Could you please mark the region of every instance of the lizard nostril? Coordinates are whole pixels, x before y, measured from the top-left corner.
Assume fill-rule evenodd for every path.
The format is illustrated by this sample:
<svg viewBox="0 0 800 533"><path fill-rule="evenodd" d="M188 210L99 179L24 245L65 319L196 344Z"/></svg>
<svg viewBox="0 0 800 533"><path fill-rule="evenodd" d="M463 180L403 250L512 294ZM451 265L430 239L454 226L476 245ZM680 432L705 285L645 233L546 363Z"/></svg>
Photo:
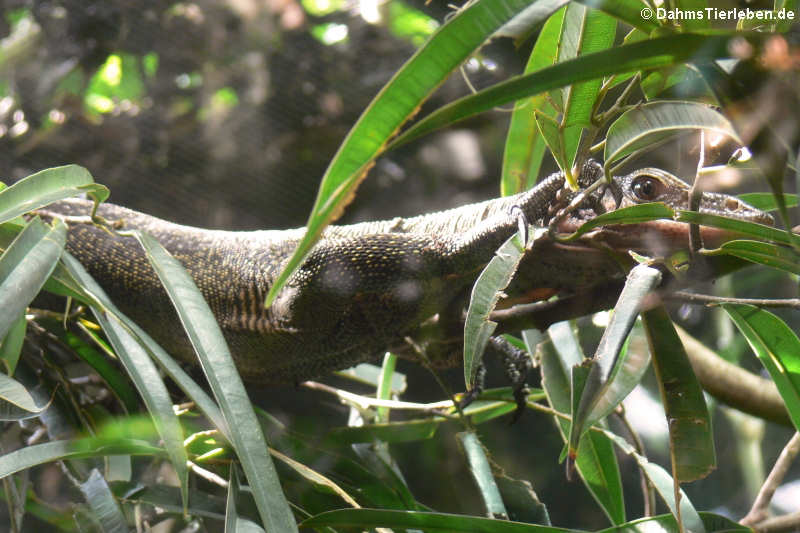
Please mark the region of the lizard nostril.
<svg viewBox="0 0 800 533"><path fill-rule="evenodd" d="M727 210L732 211L737 211L740 209L741 205L739 201L737 199L733 198L727 198L725 201L725 206Z"/></svg>

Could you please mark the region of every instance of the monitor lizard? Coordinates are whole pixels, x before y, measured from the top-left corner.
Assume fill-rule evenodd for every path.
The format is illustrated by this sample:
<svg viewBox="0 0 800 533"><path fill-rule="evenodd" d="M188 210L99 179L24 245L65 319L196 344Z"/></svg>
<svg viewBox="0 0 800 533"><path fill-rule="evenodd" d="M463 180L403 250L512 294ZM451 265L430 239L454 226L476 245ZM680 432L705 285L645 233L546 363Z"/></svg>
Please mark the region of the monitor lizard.
<svg viewBox="0 0 800 533"><path fill-rule="evenodd" d="M517 207L529 223L544 228L577 194L566 187L563 173L554 173L527 192L421 216L330 227L270 308L264 308L265 295L304 234L304 229L232 232L182 226L111 204L102 204L97 213L106 220L121 221L125 228L148 231L188 269L219 322L243 379L259 383L294 383L373 359L389 349L404 350L424 322L459 323L475 278L505 240L518 230L518 217L511 211ZM88 222L75 222L89 214L92 202L71 198L38 210L41 217L64 217L69 225L67 248L87 269L119 307L174 355L189 362L194 356L167 295L138 244L130 237L116 236ZM625 276L619 262L586 238L571 246L545 239L527 254L508 293L516 301L528 301L565 291L576 292ZM558 232L571 231L600 212L643 202L661 201L675 208L687 208L689 185L660 169L646 168L613 179L608 187L600 188L558 223ZM669 221L656 221L606 232L606 247L660 255L686 246L687 225ZM772 217L729 195L703 192L699 210L770 224ZM579 182L584 188L603 177L602 166L591 160L580 169ZM444 365L461 361L458 341L445 346L437 360ZM714 230L705 227L704 238L715 238Z"/></svg>

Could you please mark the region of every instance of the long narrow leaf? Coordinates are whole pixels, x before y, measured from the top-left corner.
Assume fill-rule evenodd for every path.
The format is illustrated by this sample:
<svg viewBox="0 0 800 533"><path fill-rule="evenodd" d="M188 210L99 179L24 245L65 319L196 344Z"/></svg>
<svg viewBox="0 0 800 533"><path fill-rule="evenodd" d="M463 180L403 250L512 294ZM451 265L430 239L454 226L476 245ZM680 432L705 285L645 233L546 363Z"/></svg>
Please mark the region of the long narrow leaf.
<svg viewBox="0 0 800 533"><path fill-rule="evenodd" d="M455 101L441 108L415 124L392 142L390 148L410 141L435 130L501 105L574 83L609 75L668 66L690 61L706 61L729 56L728 41L742 35L713 35L677 34L628 44L583 56L545 68L531 74L516 77Z"/></svg>
<svg viewBox="0 0 800 533"><path fill-rule="evenodd" d="M606 166L643 147L652 144L677 131L689 129L703 129L721 133L737 141L741 142L730 121L719 112L704 104L693 102L667 101L658 101L635 107L622 114L609 128L606 138L604 157Z"/></svg>
<svg viewBox="0 0 800 533"><path fill-rule="evenodd" d="M106 481L97 469L92 469L89 478L80 485L80 489L84 496L92 512L94 518L100 526L104 533L126 533L130 530L128 530L125 518Z"/></svg>
<svg viewBox="0 0 800 533"><path fill-rule="evenodd" d="M615 307L610 323L604 332L596 352L587 382L581 396L578 409L574 411L569 438L570 449L577 449L578 440L591 425L608 415L616 406L636 385L641 378L647 365L647 358L637 358L636 371L634 379L626 379L633 376L621 376L619 370L626 363L626 358L620 355L624 344L647 297L661 280L661 273L657 269L644 265L637 265L629 274L622 292ZM622 380L617 382L616 376Z"/></svg>
<svg viewBox="0 0 800 533"><path fill-rule="evenodd" d="M488 515L496 518L509 516L507 512L494 477L484 448L477 436L474 432L469 431L456 434L462 445L465 453L471 474L477 485Z"/></svg>
<svg viewBox="0 0 800 533"><path fill-rule="evenodd" d="M571 168L575 163L575 159L583 127L592 127L592 114L602 81L599 77L591 80L573 84L563 88L563 114L561 125L567 161ZM617 21L603 12L572 3L568 7L567 20L571 11L579 11L574 28L565 26L562 35L562 46L571 41L575 41L574 49L570 51L568 56L562 56L560 49L559 61L607 49L613 44L616 32Z"/></svg>
<svg viewBox="0 0 800 533"><path fill-rule="evenodd" d="M753 262L795 274L800 274L800 253L793 248L751 240L735 240L724 243L716 250L706 252L707 255L725 254L732 255Z"/></svg>
<svg viewBox="0 0 800 533"><path fill-rule="evenodd" d="M498 302L501 293L508 285L517 269L525 251L524 245L520 243L519 233L515 233L497 250L496 254L481 272L473 287L464 328L464 377L467 388L472 388L477 371L482 359L483 352L497 324L487 318Z"/></svg>
<svg viewBox="0 0 800 533"><path fill-rule="evenodd" d="M66 226L58 221L52 228L36 217L30 221L0 258L0 322L0 338L4 337L39 291L55 268L66 242Z"/></svg>
<svg viewBox="0 0 800 533"><path fill-rule="evenodd" d="M29 176L0 191L0 223L8 221L18 216L58 200L86 193L97 201L104 201L109 195L108 189L101 185L95 184L91 175L85 168L75 165L67 165L47 169Z"/></svg>
<svg viewBox="0 0 800 533"><path fill-rule="evenodd" d="M579 474L592 495L602 508L613 524L622 524L625 520L625 509L621 478L617 461L610 441L602 434L592 432L579 443L576 465ZM584 360L583 354L568 322L556 323L547 330L552 343L542 345L541 353L542 377L542 384L550 404L556 411L567 414L571 411L570 370ZM566 444L570 421L557 418L556 424Z"/></svg>
<svg viewBox="0 0 800 533"><path fill-rule="evenodd" d="M103 328L122 363L141 396L160 436L163 440L168 454L179 479L184 498L188 498L188 470L186 465L188 458L183 443L184 435L179 421L173 409L170 395L155 365L145 350L124 326L116 316L109 315L102 306L92 305L92 310L98 322ZM66 256L63 262L72 278L80 284L89 295L94 295L97 301L107 299L103 291L79 263L70 256ZM184 507L188 500L184 499Z"/></svg>
<svg viewBox="0 0 800 533"><path fill-rule="evenodd" d="M152 237L143 233L136 234L176 309L182 324L197 354L198 358L230 429L231 442L240 460L261 516L267 529L271 531L296 531L297 527L280 485L272 460L268 452L267 443L221 331L211 310L191 278L180 263L175 259Z"/></svg>
<svg viewBox="0 0 800 533"><path fill-rule="evenodd" d="M551 116L555 116L555 111L547 101L544 93L516 102L509 125L509 129L505 145L501 186L501 194L505 196L521 192L533 186L538 176L545 149L545 145L536 123L534 112L540 110ZM528 74L553 64L557 56L560 28L567 8L561 8L548 19L540 32L523 74Z"/></svg>
<svg viewBox="0 0 800 533"><path fill-rule="evenodd" d="M143 441L128 439L85 438L85 439L54 441L42 444L28 446L0 456L0 479L9 475L34 466L60 460L96 457L102 457L112 455L147 455L162 457L166 455L164 450Z"/></svg>
<svg viewBox="0 0 800 533"><path fill-rule="evenodd" d="M774 381L785 403L794 427L800 430L800 357L800 341L795 333L777 316L769 312L750 305L732 304L723 304L722 306L742 333Z"/></svg>
<svg viewBox="0 0 800 533"><path fill-rule="evenodd" d="M311 214L308 221L306 234L268 293L266 305L271 305L280 290L308 253L326 225L336 218L350 199L375 157L383 151L387 142L400 126L414 114L425 100L446 78L457 67L495 32L516 15L531 7L526 14L530 23L544 19L566 2L563 0L538 0L532 7L530 0L477 0L467 6L434 33L431 37L393 77L370 104L353 127L330 164L324 176Z"/></svg>
<svg viewBox="0 0 800 533"><path fill-rule="evenodd" d="M668 423L673 474L676 484L706 477L716 466L715 450L710 418L702 391L679 337L664 307L657 307L643 313L642 317L650 348L654 367Z"/></svg>
<svg viewBox="0 0 800 533"><path fill-rule="evenodd" d="M343 509L319 514L308 519L301 523L302 527L313 528L324 526L337 526L355 528L368 528L385 527L399 530L406 529L440 533L581 533L577 530L573 530L508 521L453 514L405 511L365 509Z"/></svg>
<svg viewBox="0 0 800 533"><path fill-rule="evenodd" d="M217 429L230 441L230 431L217 405L208 395L180 366L175 360L171 357L142 329L122 313L115 306L77 260L67 252L63 253L61 264L63 269L59 274L57 266L56 272L59 276L59 284L78 296L83 301L114 317L146 348L149 355L157 361L167 374L186 394L212 422ZM73 277L81 278L88 285L81 285ZM86 294L85 287L91 289L91 294ZM71 272L80 273L74 277Z"/></svg>
<svg viewBox="0 0 800 533"><path fill-rule="evenodd" d="M673 478L660 466L651 462L645 457L637 453L633 447L626 440L607 430L603 433L624 452L634 458L659 495L669 508L673 516L677 518L678 514L676 503ZM691 501L681 488L679 496L680 515L687 531L700 533L706 531L699 515Z"/></svg>

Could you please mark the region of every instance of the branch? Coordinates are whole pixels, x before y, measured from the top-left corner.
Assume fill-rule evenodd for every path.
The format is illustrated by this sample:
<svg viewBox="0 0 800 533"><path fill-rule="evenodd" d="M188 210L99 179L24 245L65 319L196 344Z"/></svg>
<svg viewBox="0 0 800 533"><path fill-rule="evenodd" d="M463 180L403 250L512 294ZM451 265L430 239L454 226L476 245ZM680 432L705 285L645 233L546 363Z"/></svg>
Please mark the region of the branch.
<svg viewBox="0 0 800 533"><path fill-rule="evenodd" d="M749 372L727 361L676 325L676 329L688 355L695 373L703 388L713 396L724 403L746 413L777 423L788 426L792 425L782 399L773 382Z"/></svg>
<svg viewBox="0 0 800 533"><path fill-rule="evenodd" d="M725 360L677 326L677 329L696 374L703 388L717 399L730 406L757 417L787 426L792 425L785 408L784 403L772 381L753 374ZM578 295L569 296L558 300L520 305L508 309L492 312L490 319L498 323L496 334L512 332L533 328L543 330L554 323L614 307L623 282L613 282ZM692 293L678 292L684 297Z"/></svg>
<svg viewBox="0 0 800 533"><path fill-rule="evenodd" d="M795 298L791 299L765 299L733 298L693 293L685 291L676 291L662 296L664 300L676 300L691 303L718 304L723 303L748 304L763 307L781 307L800 308L800 299Z"/></svg>
<svg viewBox="0 0 800 533"><path fill-rule="evenodd" d="M793 461L800 452L800 433L796 432L784 448L776 461L774 466L764 483L747 515L740 521L743 525L752 526L761 531L767 531L764 527L768 525L773 528L779 519L785 519L789 517L794 517L792 524L796 526L800 525L800 512L787 515L767 520L769 505L776 489L782 482ZM779 529L768 529L773 532Z"/></svg>

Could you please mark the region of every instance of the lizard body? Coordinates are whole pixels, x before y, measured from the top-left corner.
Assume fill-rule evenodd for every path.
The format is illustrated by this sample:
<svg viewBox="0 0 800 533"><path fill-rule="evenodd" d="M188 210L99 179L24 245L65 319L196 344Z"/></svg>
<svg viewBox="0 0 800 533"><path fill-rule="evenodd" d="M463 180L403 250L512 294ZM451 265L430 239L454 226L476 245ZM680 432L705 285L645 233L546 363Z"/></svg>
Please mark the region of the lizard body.
<svg viewBox="0 0 800 533"><path fill-rule="evenodd" d="M111 204L102 204L97 213L105 219L124 221L124 227L148 231L188 269L218 319L243 378L254 383L296 382L372 359L388 349L399 346L426 320L439 314L455 312L459 318L472 283L500 245L518 229L518 220L511 210L517 206L529 222L542 227L576 195L565 188L563 174L557 172L526 193L417 217L330 227L271 308L262 306L267 292L302 237L305 229L241 232L199 229L175 224ZM169 299L139 246L129 237L115 236L89 223L70 223L67 248L80 261L120 307L174 355L188 361L194 358ZM510 291L521 294L536 289L576 291L624 275L620 266L604 252L582 246L567 246L548 242L528 254ZM688 204L688 186L670 174L654 169L645 169L614 180L612 186L593 195L560 223L559 230L570 231L599 211L646 201L664 201L677 208ZM769 223L769 216L729 196L704 193L701 210ZM674 248L685 241L686 229L675 231L666 222L645 238L638 234L632 243L623 244L644 252ZM88 215L92 204L84 200L66 200L39 211L44 217ZM602 177L601 166L589 161L581 170L580 181L583 188Z"/></svg>

